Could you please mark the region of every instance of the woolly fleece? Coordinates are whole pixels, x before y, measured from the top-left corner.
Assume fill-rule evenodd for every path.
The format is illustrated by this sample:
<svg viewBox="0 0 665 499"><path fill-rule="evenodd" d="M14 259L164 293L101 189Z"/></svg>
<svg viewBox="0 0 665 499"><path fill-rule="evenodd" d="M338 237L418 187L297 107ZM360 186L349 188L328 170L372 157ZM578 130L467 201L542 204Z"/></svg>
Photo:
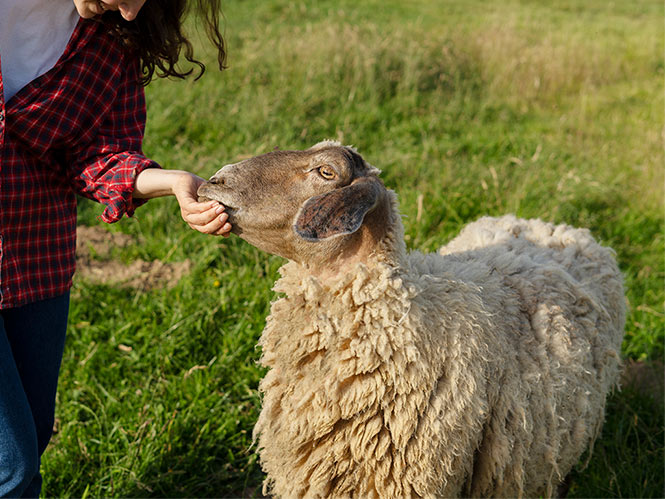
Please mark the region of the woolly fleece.
<svg viewBox="0 0 665 499"><path fill-rule="evenodd" d="M282 266L275 290L285 295L273 303L261 340L263 365L271 368L260 384L264 404L255 429L262 465L267 474L264 492L283 497L320 497L549 496L595 440L603 421L606 395L617 382L625 312L622 279L611 251L597 244L587 230L506 216L501 218L483 218L467 227L438 254L406 253L394 194L390 191L393 218L387 235L370 259L325 284L293 261Z"/></svg>

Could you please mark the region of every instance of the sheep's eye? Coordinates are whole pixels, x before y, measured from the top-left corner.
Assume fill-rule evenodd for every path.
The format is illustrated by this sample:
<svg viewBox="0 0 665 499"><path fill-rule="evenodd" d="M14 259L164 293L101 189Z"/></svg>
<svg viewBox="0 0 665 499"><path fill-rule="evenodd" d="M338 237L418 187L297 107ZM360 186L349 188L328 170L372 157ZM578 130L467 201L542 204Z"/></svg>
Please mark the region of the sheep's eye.
<svg viewBox="0 0 665 499"><path fill-rule="evenodd" d="M331 180L335 178L336 177L336 173L331 167L327 166L323 166L318 168L318 172L323 178L327 180Z"/></svg>

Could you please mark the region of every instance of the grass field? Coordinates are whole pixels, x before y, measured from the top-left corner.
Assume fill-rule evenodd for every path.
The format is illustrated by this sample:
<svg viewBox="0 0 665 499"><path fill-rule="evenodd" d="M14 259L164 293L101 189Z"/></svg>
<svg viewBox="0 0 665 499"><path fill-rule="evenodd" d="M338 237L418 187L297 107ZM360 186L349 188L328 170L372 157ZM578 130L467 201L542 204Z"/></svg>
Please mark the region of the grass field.
<svg viewBox="0 0 665 499"><path fill-rule="evenodd" d="M624 276L630 308L623 351L626 358L661 370L665 332L663 162L664 7L662 1L430 1L364 0L288 2L248 0L224 2L230 69L217 73L211 53L204 47L198 53L212 64L200 81L155 81L147 89L149 119L144 151L166 167L192 170L207 178L224 164L274 149L305 148L327 137L354 145L369 162L382 169L384 182L400 196L408 247L430 251L449 241L465 224L482 215L511 213L588 227L599 240L615 249ZM274 295L270 288L283 261L254 249L237 238L208 238L187 228L173 199L152 200L134 216L104 230L129 235L131 243L102 256L127 264L136 260L191 263L190 272L173 285L127 287L77 280L74 286L68 338L58 392L57 432L43 459L44 494L57 497L248 496L259 494L262 477L250 436L259 408L257 385L262 375L255 346ZM605 427L586 468L580 465L570 495L576 497L660 497L664 496L663 401L660 390L629 385L610 399ZM100 226L101 207L87 201L80 204L80 224Z"/></svg>

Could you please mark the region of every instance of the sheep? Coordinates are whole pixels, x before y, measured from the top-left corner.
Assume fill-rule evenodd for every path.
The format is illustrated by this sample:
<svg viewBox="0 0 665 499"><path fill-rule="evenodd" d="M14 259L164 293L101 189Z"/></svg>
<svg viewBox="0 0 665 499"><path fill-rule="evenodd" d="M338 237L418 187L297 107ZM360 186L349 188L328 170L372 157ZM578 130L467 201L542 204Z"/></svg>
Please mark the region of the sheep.
<svg viewBox="0 0 665 499"><path fill-rule="evenodd" d="M226 205L234 233L258 248L288 259L274 288L282 297L273 302L259 343L262 349L261 363L269 369L260 383L262 408L253 432L266 478L263 491L280 497L363 497L550 496L597 438L603 421L606 397L618 382L625 310L622 279L611 250L598 245L587 230L508 216L478 219L437 253L407 252L395 194L383 186L378 169L365 162L355 149L326 140L304 151L275 151L224 167L199 189L200 199L215 199Z"/></svg>

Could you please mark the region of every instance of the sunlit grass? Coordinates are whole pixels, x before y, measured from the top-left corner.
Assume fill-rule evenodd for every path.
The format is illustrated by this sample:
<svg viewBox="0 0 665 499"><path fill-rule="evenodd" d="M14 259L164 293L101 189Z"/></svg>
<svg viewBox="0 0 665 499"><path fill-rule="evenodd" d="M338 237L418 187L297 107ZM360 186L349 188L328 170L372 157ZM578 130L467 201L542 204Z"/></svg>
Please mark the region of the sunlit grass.
<svg viewBox="0 0 665 499"><path fill-rule="evenodd" d="M204 49L209 69L198 82L155 81L148 89L149 117L144 150L166 167L188 169L207 177L224 164L275 148L304 148L328 137L356 146L367 160L382 170L385 183L399 195L409 248L432 250L448 241L467 223L482 215L510 213L588 227L599 240L615 249L625 280L630 311L623 354L648 362L663 357L665 295L662 121L663 107L663 5L655 0L624 3L588 2L354 2L229 2L224 6L230 68L219 75ZM59 430L44 459L45 493L54 496L233 496L255 494L262 478L251 443L251 430L259 410L256 344L274 294L270 289L282 260L262 253L235 238L221 240L196 234L183 224L174 200L155 200L110 230L127 232L137 239L118 258L193 260L193 272L172 289L139 291L76 283L58 404ZM572 496L663 496L663 408L646 395L627 391L613 395L604 434L586 470L577 471ZM80 209L82 223L95 224L101 207L85 202Z"/></svg>

